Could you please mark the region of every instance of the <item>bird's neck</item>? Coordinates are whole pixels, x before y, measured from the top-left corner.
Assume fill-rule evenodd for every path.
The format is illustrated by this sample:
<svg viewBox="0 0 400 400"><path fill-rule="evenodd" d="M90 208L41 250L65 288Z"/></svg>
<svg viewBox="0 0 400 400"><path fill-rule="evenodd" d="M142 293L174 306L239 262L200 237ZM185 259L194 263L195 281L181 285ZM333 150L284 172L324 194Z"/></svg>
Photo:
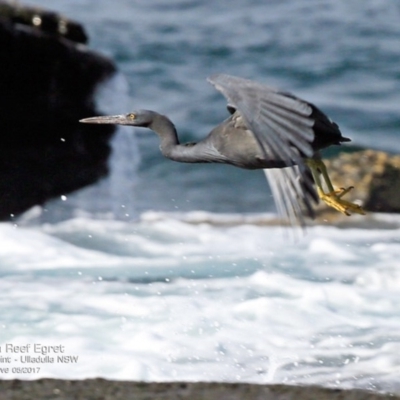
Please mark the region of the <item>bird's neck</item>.
<svg viewBox="0 0 400 400"><path fill-rule="evenodd" d="M198 156L201 145L201 143L180 144L175 126L166 116L158 115L148 127L156 133L157 133L160 139L160 150L165 157L178 162L194 163L205 162L202 157Z"/></svg>
<svg viewBox="0 0 400 400"><path fill-rule="evenodd" d="M157 115L148 127L152 130L159 136L160 140L160 149L163 155L167 156L171 149L176 146L179 145L179 141L176 129L174 124L166 117L162 115Z"/></svg>

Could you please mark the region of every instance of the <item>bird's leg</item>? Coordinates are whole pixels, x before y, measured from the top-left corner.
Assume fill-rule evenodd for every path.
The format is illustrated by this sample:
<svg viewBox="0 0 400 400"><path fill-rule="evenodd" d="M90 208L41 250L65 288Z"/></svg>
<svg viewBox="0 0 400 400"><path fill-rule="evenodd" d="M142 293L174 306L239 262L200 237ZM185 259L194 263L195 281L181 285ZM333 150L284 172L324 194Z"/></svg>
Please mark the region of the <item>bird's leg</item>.
<svg viewBox="0 0 400 400"><path fill-rule="evenodd" d="M321 200L325 202L329 206L347 215L351 215L351 213L366 214L360 205L342 199L342 197L355 187L352 186L335 190L328 175L326 167L322 160L313 158L314 159L307 159L306 162L312 173L316 185L318 194ZM323 178L328 192L324 192L323 183L321 177Z"/></svg>

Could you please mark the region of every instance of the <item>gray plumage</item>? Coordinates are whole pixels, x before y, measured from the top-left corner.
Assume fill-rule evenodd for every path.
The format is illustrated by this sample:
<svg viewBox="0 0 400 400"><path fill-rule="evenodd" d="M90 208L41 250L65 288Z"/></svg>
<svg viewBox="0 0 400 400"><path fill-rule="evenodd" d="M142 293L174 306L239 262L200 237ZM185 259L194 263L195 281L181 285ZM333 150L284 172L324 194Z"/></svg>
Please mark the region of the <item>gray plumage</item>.
<svg viewBox="0 0 400 400"><path fill-rule="evenodd" d="M292 95L253 81L223 74L216 74L207 80L226 97L231 115L224 121L213 129L204 139L197 143L180 144L174 124L165 116L151 110L141 110L124 115L87 118L80 121L87 123L107 123L146 127L157 133L160 138L160 149L164 156L178 162L197 163L224 163L247 169L263 169L269 182L279 213L288 219L291 224L299 223L304 224L304 215L314 216L313 206L318 200L311 174L304 159L318 157L318 151L322 148L350 140L343 137L337 125L331 121L314 105Z"/></svg>

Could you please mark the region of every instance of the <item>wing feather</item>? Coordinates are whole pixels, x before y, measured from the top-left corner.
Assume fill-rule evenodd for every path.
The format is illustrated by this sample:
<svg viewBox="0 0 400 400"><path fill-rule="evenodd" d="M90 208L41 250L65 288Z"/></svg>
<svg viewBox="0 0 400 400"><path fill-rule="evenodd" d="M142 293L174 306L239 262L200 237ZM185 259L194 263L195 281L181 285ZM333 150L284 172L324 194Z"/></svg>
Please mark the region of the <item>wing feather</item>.
<svg viewBox="0 0 400 400"><path fill-rule="evenodd" d="M263 169L270 186L278 213L281 218L286 220L292 225L300 224L303 228L305 224L304 216L308 216L314 218L315 214L312 203L317 202L317 196L313 186L309 187L309 183L301 180L296 170L297 166L280 169ZM286 184L291 181L294 184Z"/></svg>
<svg viewBox="0 0 400 400"><path fill-rule="evenodd" d="M274 104L269 104L265 101L263 101L263 111L265 115L271 118L279 118L285 121L286 125L296 129L296 134L302 138L307 141L312 141L314 138L314 134L312 129L314 122L309 116L298 115L298 114L282 108ZM299 126L300 127L307 128L299 130Z"/></svg>
<svg viewBox="0 0 400 400"><path fill-rule="evenodd" d="M264 123L269 127L271 132L279 132L280 137L287 143L295 147L303 154L307 157L312 157L313 153L312 149L310 150L309 142L305 141L302 137L297 136L298 129L293 126L289 121L282 118L278 114L274 114L268 113L266 116L262 110L261 115L265 118ZM298 158L293 155L295 154L289 154L288 157L295 157L294 161L299 162Z"/></svg>

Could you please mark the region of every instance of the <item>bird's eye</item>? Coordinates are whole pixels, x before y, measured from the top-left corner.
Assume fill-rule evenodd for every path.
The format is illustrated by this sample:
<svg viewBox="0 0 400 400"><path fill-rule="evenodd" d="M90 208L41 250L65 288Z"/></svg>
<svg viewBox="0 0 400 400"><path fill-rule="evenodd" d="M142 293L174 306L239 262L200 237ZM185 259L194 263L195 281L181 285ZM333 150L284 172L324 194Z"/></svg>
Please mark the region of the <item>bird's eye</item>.
<svg viewBox="0 0 400 400"><path fill-rule="evenodd" d="M133 113L129 113L128 116L129 119L134 120L136 117L137 116Z"/></svg>

